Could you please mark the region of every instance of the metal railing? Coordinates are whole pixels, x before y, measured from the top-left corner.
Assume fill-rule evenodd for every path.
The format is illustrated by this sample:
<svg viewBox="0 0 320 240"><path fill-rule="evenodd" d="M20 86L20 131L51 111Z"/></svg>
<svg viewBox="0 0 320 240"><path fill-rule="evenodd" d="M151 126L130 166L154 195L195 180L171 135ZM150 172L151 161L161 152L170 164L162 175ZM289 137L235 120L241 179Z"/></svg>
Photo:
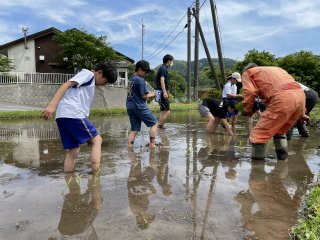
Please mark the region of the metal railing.
<svg viewBox="0 0 320 240"><path fill-rule="evenodd" d="M66 82L74 76L75 74L52 73L36 73L38 72L33 73L21 72L0 72L0 85L9 84L43 84L58 85L62 84ZM121 78L119 77L117 81L113 84L110 86L121 87L127 87L127 82L125 78Z"/></svg>
<svg viewBox="0 0 320 240"><path fill-rule="evenodd" d="M28 130L20 129L0 129L0 141L4 142L8 142L17 141L15 142L25 141L29 139L49 140L50 139L59 139L59 133L57 130L43 129L37 129L33 128Z"/></svg>

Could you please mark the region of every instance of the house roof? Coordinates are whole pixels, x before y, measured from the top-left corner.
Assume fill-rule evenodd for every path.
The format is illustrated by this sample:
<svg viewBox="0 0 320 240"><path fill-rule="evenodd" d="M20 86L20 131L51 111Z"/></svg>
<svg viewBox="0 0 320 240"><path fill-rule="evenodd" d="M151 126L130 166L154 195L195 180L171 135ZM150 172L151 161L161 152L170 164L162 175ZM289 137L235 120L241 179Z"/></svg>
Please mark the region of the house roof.
<svg viewBox="0 0 320 240"><path fill-rule="evenodd" d="M29 35L26 36L27 40L31 40L39 38L53 33L57 31L60 32L62 32L61 31L53 27L46 29L36 33ZM0 51L6 50L11 47L18 44L23 43L25 39L24 40L24 37L18 39L7 43L2 45L0 45ZM117 51L116 52L117 54L125 58L125 59L133 64L135 61L132 59Z"/></svg>
<svg viewBox="0 0 320 240"><path fill-rule="evenodd" d="M54 33L56 31L60 32L61 31L53 27L46 29L36 33L29 35L26 36L27 40L37 39L38 38ZM6 49L17 44L23 43L24 41L24 37L18 39L7 43L2 45L0 45L0 50Z"/></svg>

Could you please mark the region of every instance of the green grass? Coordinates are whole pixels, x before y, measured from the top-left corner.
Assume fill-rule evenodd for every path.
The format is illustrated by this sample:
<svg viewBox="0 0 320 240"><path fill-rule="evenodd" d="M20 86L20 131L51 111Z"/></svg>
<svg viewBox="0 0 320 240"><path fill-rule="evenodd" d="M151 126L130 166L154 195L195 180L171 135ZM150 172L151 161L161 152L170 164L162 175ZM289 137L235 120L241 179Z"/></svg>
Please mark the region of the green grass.
<svg viewBox="0 0 320 240"><path fill-rule="evenodd" d="M320 239L320 183L318 183L312 190L306 199L305 206L303 210L303 216L300 220L298 225L297 225L291 230L291 234L290 234L292 239L311 240L316 240Z"/></svg>
<svg viewBox="0 0 320 240"><path fill-rule="evenodd" d="M41 110L32 110L28 111L8 111L0 112L0 120L19 119L24 120L33 119L37 119L41 118ZM118 108L95 108L91 109L90 113L90 117L108 116L117 115L126 115L127 113L126 108L116 107ZM174 103L170 104L171 108L171 111L182 111L197 110L197 106L198 104L197 102L194 102L190 103ZM149 104L150 109L155 112L159 111L159 105L157 104Z"/></svg>
<svg viewBox="0 0 320 240"><path fill-rule="evenodd" d="M27 111L8 111L0 112L0 120L11 119L40 119L41 117L41 111L39 110L29 110Z"/></svg>

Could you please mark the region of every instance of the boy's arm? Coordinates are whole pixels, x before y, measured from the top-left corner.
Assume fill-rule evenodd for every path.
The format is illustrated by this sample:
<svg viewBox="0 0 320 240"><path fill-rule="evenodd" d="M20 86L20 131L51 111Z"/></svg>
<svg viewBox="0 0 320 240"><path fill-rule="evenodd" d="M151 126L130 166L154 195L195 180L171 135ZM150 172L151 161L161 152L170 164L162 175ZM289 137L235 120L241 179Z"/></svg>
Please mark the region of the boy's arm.
<svg viewBox="0 0 320 240"><path fill-rule="evenodd" d="M55 112L58 105L58 104L65 94L67 90L77 84L77 82L75 81L67 81L67 82L61 85L48 105L42 112L42 115L44 119L48 120L52 118L54 112Z"/></svg>
<svg viewBox="0 0 320 240"><path fill-rule="evenodd" d="M166 99L168 99L168 94L165 87L165 77L161 76L163 77L160 77L160 81L161 87L163 93L163 97Z"/></svg>
<svg viewBox="0 0 320 240"><path fill-rule="evenodd" d="M145 93L142 97L143 99L147 99L151 97L155 97L156 96L156 92L151 92L146 94Z"/></svg>
<svg viewBox="0 0 320 240"><path fill-rule="evenodd" d="M229 125L227 120L225 119L221 119L222 122L225 127L225 128L227 131L229 135L233 136L234 134Z"/></svg>

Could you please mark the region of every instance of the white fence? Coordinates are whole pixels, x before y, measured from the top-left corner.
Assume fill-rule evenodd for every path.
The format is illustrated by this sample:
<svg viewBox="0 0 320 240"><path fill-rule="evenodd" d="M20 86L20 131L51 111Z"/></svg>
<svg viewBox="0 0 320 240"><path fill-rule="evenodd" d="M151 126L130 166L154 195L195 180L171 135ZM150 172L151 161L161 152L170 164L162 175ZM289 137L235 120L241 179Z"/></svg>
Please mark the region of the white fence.
<svg viewBox="0 0 320 240"><path fill-rule="evenodd" d="M28 130L24 129L0 129L0 141L5 142L13 142L11 141L19 142L24 140L33 139L47 140L52 139L59 139L59 133L57 130L43 129L37 129L33 128Z"/></svg>
<svg viewBox="0 0 320 240"><path fill-rule="evenodd" d="M38 73L16 72L0 72L0 84L42 84L59 85L64 83L73 77L75 74L50 73ZM110 86L123 87L127 87L127 82L125 78L119 78L118 76L118 80L113 84Z"/></svg>

